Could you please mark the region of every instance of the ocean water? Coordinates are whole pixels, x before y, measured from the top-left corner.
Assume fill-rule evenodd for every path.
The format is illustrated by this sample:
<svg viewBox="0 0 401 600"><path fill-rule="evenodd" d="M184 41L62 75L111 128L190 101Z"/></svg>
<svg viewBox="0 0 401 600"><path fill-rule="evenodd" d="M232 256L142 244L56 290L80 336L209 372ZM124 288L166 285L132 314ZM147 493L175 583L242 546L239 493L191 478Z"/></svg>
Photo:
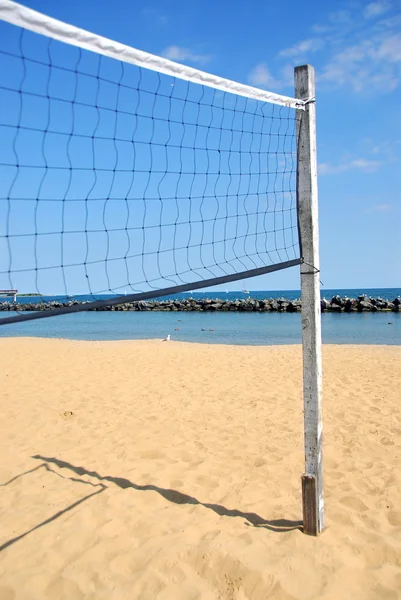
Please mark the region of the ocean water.
<svg viewBox="0 0 401 600"><path fill-rule="evenodd" d="M156 299L185 299L191 297L195 299L203 299L208 298L213 299L217 298L228 300L244 299L250 297L257 299L279 298L283 297L291 300L300 299L300 290L267 290L252 291L248 294L241 291L230 291L228 292L224 291L196 291L184 293L179 293L172 296L165 296ZM401 295L401 288L359 288L355 289L321 289L321 297L329 299L338 294L343 297L355 298L363 294L376 298L380 296L384 299L391 300ZM75 299L81 301L88 301L116 297L113 295L82 295L73 297L57 296L18 296L18 302L23 303L28 303L58 301L67 301L71 299ZM126 293L133 293L129 288ZM5 300L10 301L10 299L0 299L0 301Z"/></svg>
<svg viewBox="0 0 401 600"><path fill-rule="evenodd" d="M26 336L83 340L98 340L163 339L170 333L172 340L189 342L248 345L297 344L301 342L301 315L297 313L256 313L216 312L209 313L189 312L87 312L66 315L0 327L0 337ZM401 313L344 313L338 314L322 313L322 334L324 343L339 344L368 344L401 345ZM401 294L401 289L356 290L325 290L321 295L329 298L337 293L344 296L354 297L363 293L388 299L393 299ZM283 297L294 299L299 297L299 291L279 291L268 291L252 292L251 297L258 298ZM193 293L192 297L226 298L235 299L247 296L237 292L212 293ZM7 314L0 312L0 319Z"/></svg>

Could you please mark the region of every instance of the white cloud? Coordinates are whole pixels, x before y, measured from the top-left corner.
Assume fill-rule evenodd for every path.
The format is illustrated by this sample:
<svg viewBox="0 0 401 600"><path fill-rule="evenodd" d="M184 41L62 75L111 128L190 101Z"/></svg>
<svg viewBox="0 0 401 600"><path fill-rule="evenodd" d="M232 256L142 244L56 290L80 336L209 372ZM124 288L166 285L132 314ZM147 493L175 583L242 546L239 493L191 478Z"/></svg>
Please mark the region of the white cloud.
<svg viewBox="0 0 401 600"><path fill-rule="evenodd" d="M281 75L281 79L282 87L290 87L294 90L294 65L292 64L287 64L282 67L280 71Z"/></svg>
<svg viewBox="0 0 401 600"><path fill-rule="evenodd" d="M268 68L265 63L260 63L253 68L248 75L248 80L251 85L264 87L268 87L275 88L280 87L281 83L273 76Z"/></svg>
<svg viewBox="0 0 401 600"><path fill-rule="evenodd" d="M393 16L385 18L377 22L376 26L380 28L383 27L389 29L395 29L400 28L401 24L401 14L398 14Z"/></svg>
<svg viewBox="0 0 401 600"><path fill-rule="evenodd" d="M369 89L379 89L383 92L395 89L401 81L401 40L397 35L380 33L372 36L368 39L364 39L354 44L344 48L339 52L333 54L331 58L323 68L320 75L322 80L336 86L347 85L352 87L354 91L359 92Z"/></svg>
<svg viewBox="0 0 401 600"><path fill-rule="evenodd" d="M379 0L379 1L368 4L364 10L363 15L366 19L370 19L381 15L388 11L390 8L389 2Z"/></svg>
<svg viewBox="0 0 401 600"><path fill-rule="evenodd" d="M350 168L356 168L364 171L365 172L371 172L375 171L379 168L381 164L380 161L368 160L369 159L360 158L354 160L349 163L350 164Z"/></svg>
<svg viewBox="0 0 401 600"><path fill-rule="evenodd" d="M365 144L365 148L372 154L376 156L380 156L382 160L388 163L400 162L401 158L401 140L394 139L396 140L383 140L375 143L371 140Z"/></svg>
<svg viewBox="0 0 401 600"><path fill-rule="evenodd" d="M312 31L315 33L319 34L326 33L329 31L330 31L331 27L326 25L321 25L317 24L312 26Z"/></svg>
<svg viewBox="0 0 401 600"><path fill-rule="evenodd" d="M401 62L401 36L397 35L391 35L390 37L384 38L374 54L375 58L379 60L384 59L394 63Z"/></svg>
<svg viewBox="0 0 401 600"><path fill-rule="evenodd" d="M366 203L365 207L363 211L364 214L381 213L389 213L395 210L395 206L393 203L387 202L381 202L373 205L370 205Z"/></svg>
<svg viewBox="0 0 401 600"><path fill-rule="evenodd" d="M311 38L309 39L305 39L291 47L283 50L279 52L279 56L288 57L296 57L303 56L309 52L315 52L320 49L323 45L324 41L320 38Z"/></svg>
<svg viewBox="0 0 401 600"><path fill-rule="evenodd" d="M146 7L141 10L142 15L146 18L152 21L153 25L155 23L161 25L165 25L168 23L168 19L166 15L158 9L149 7Z"/></svg>
<svg viewBox="0 0 401 600"><path fill-rule="evenodd" d="M338 166L331 165L327 163L319 163L318 167L318 171L319 175L322 175L329 174L337 172L341 172L342 169Z"/></svg>
<svg viewBox="0 0 401 600"><path fill-rule="evenodd" d="M190 62L200 64L205 64L211 60L211 56L203 54L198 54L187 48L175 45L171 45L163 50L162 55L166 58L173 61L184 62Z"/></svg>
<svg viewBox="0 0 401 600"><path fill-rule="evenodd" d="M327 163L319 163L319 174L321 175L339 173L348 171L353 170L358 170L367 173L374 172L380 167L381 163L380 161L368 160L363 158L359 158L350 161L335 165Z"/></svg>
<svg viewBox="0 0 401 600"><path fill-rule="evenodd" d="M318 81L325 83L332 89L340 87L357 92L371 92L378 91L384 93L396 89L401 83L401 37L398 32L401 25L401 16L394 11L396 4L391 0L378 0L365 3L365 7L358 11L356 4L348 10L338 10L329 14L326 23L312 25L314 35L280 51L277 58L287 58L293 64L304 62L311 53L319 53L314 59Z"/></svg>
<svg viewBox="0 0 401 600"><path fill-rule="evenodd" d="M373 207L373 211L378 212L387 212L392 210L393 209L393 205L391 204L387 204L383 203L385 204L378 204Z"/></svg>
<svg viewBox="0 0 401 600"><path fill-rule="evenodd" d="M349 23L352 21L352 16L350 11L348 10L339 10L333 12L329 14L329 19L332 23L342 25Z"/></svg>

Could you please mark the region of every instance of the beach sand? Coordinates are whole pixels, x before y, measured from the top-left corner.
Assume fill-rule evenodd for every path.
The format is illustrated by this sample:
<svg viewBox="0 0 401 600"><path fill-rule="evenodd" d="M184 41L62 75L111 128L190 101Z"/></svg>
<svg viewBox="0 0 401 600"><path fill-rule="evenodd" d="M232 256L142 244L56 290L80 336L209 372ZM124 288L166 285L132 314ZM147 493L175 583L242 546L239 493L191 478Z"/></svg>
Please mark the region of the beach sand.
<svg viewBox="0 0 401 600"><path fill-rule="evenodd" d="M324 346L324 453L327 529L316 539L301 532L300 477L304 470L301 374L301 350L300 346L244 347L154 342L84 342L35 339L1 339L0 344L1 419L0 600L74 599L209 600L310 600L394 600L401 596L401 347L367 346Z"/></svg>

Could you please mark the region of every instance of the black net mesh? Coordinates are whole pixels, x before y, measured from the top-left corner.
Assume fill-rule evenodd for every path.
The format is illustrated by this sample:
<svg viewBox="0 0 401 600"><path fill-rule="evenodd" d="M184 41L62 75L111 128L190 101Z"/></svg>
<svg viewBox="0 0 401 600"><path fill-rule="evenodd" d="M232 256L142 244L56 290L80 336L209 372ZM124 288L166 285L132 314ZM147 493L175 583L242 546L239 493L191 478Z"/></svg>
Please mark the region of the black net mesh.
<svg viewBox="0 0 401 600"><path fill-rule="evenodd" d="M259 102L146 70L46 38L5 23L0 25L0 289L16 289L22 293L67 297L82 295L89 301L115 299L116 295L149 293L156 297L175 287L178 291L188 284L193 289L204 286L206 281L220 282L283 267L299 262L299 252L296 199L295 109Z"/></svg>

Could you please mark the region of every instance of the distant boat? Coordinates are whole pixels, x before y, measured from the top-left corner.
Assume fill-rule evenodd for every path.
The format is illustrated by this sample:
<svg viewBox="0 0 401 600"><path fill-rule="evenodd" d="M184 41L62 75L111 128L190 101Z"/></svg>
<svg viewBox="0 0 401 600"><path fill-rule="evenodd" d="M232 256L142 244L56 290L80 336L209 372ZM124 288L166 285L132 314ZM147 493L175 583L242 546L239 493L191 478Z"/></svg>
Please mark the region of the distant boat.
<svg viewBox="0 0 401 600"><path fill-rule="evenodd" d="M224 291L227 293L229 293L229 290L227 289Z"/></svg>
<svg viewBox="0 0 401 600"><path fill-rule="evenodd" d="M243 286L242 291L244 294L250 294L250 292L244 287Z"/></svg>

